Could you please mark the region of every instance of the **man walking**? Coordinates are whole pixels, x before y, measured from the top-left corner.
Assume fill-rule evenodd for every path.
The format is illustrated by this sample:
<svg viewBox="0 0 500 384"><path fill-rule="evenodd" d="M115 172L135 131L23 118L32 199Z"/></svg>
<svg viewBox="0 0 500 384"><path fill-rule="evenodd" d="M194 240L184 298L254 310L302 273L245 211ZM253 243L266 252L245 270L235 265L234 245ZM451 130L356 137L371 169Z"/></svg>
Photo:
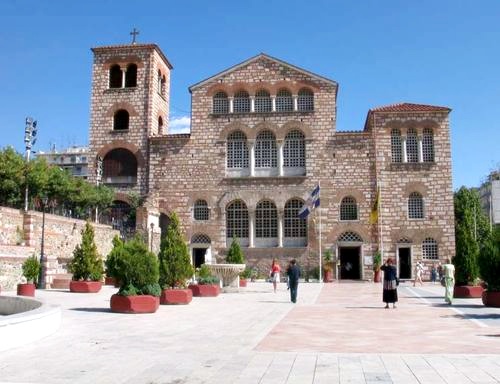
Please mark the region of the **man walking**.
<svg viewBox="0 0 500 384"><path fill-rule="evenodd" d="M298 284L300 275L300 271L298 266L296 264L296 260L292 259L287 270L288 279L289 285L290 290L291 302L296 303L297 295Z"/></svg>

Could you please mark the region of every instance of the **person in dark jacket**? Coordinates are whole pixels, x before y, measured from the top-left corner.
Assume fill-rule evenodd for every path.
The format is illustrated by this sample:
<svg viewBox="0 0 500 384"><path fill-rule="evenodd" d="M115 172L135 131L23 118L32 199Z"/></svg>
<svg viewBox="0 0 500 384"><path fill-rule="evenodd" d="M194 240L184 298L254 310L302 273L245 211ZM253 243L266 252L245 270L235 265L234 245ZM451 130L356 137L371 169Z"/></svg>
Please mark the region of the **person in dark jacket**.
<svg viewBox="0 0 500 384"><path fill-rule="evenodd" d="M292 259L288 267L287 272L289 286L290 290L291 302L296 303L297 295L298 284L300 275L300 271L298 266L296 264L296 260Z"/></svg>
<svg viewBox="0 0 500 384"><path fill-rule="evenodd" d="M386 304L385 309L389 308L389 303L393 303L393 308L397 308L395 303L398 301L397 288L397 271L395 266L393 266L393 262L390 257L380 269L384 271L383 294L383 300Z"/></svg>

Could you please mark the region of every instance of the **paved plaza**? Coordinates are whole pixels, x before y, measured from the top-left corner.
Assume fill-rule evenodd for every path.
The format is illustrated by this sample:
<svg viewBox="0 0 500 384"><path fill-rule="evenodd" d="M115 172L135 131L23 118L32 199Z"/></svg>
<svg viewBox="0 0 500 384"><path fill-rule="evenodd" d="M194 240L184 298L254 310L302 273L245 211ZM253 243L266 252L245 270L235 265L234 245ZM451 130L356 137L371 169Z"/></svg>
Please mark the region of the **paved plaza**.
<svg viewBox="0 0 500 384"><path fill-rule="evenodd" d="M381 300L381 285L361 282L344 282L329 284L300 284L298 304L291 304L286 286L282 283L275 295L269 283L251 283L239 293L222 294L215 298L195 298L189 306L161 306L156 314L136 315L113 314L109 310L109 299L115 288L105 286L99 294L77 294L57 290L38 291L36 296L48 302L61 305L63 312L62 327L54 335L31 344L4 352L0 356L0 383L121 383L132 384L234 383L243 384L266 383L495 383L500 382L500 309L484 308L479 299L457 300L452 307L443 304L443 287L427 283L422 288L403 283L399 289L399 303L396 309L384 309Z"/></svg>

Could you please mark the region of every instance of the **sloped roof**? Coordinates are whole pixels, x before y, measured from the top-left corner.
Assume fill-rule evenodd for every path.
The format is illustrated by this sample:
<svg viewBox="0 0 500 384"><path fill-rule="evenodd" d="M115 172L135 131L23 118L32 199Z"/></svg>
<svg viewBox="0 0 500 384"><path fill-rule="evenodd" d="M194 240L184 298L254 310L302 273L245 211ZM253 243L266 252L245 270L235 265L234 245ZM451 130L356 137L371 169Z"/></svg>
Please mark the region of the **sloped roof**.
<svg viewBox="0 0 500 384"><path fill-rule="evenodd" d="M294 70L312 77L318 80L327 82L337 87L337 82L322 76L315 74L311 72L288 63L279 59L273 57L264 53L261 53L231 67L212 76L193 85L188 88L191 93L195 89L201 87L207 83L227 74L234 71L251 63L259 60L262 58L275 62L288 67Z"/></svg>
<svg viewBox="0 0 500 384"><path fill-rule="evenodd" d="M99 51L103 51L115 49L153 49L157 51L159 55L160 55L167 65L169 69L173 69L173 67L158 45L154 44L122 44L118 45L114 45L102 46L91 48L93 52Z"/></svg>
<svg viewBox="0 0 500 384"><path fill-rule="evenodd" d="M442 112L448 112L452 110L447 107L428 105L423 104L405 103L398 103L389 105L383 106L370 109L371 112Z"/></svg>

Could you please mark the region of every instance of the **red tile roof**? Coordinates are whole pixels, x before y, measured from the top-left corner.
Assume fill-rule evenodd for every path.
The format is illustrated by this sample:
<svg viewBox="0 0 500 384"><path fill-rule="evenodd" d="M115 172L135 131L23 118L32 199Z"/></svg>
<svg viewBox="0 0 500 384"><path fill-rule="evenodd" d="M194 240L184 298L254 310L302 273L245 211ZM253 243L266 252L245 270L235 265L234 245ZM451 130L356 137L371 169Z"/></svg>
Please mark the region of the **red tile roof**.
<svg viewBox="0 0 500 384"><path fill-rule="evenodd" d="M404 103L398 103L396 104L388 105L374 108L370 109L370 112L448 112L452 110L447 107L427 105L422 104Z"/></svg>

